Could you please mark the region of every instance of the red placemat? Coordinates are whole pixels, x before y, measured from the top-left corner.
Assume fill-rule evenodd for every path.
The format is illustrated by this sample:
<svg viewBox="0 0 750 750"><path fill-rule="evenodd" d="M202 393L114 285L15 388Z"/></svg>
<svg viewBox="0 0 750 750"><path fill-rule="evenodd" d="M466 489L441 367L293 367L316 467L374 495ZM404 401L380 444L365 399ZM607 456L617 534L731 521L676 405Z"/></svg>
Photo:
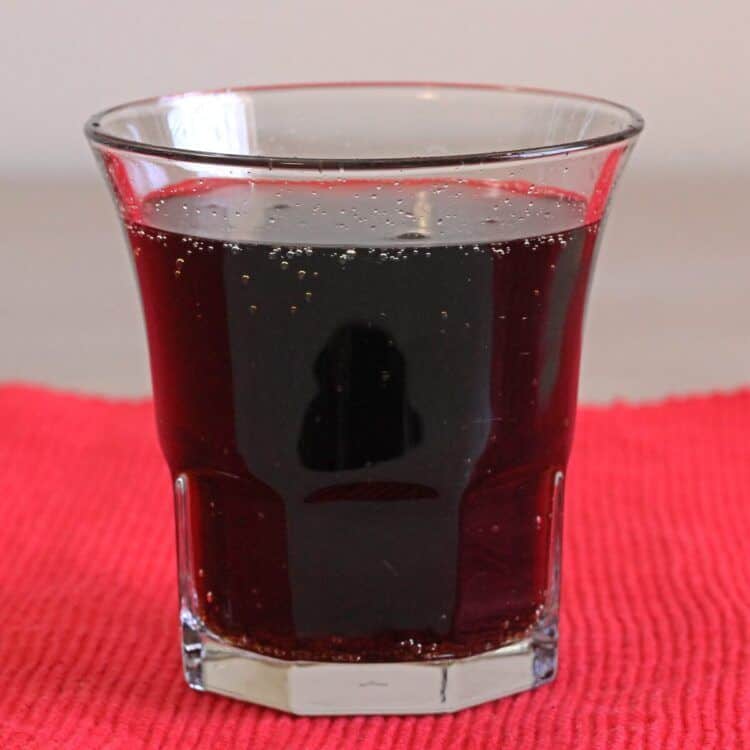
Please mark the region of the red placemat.
<svg viewBox="0 0 750 750"><path fill-rule="evenodd" d="M750 391L641 406L581 409L567 494L561 660L558 680L551 686L452 715L419 717L299 718L187 689L181 678L177 637L175 564L169 479L156 444L150 402L114 402L23 387L0 387L0 507L3 513L0 528L0 748L246 748L296 750L504 748L677 748L741 748L750 740Z"/></svg>

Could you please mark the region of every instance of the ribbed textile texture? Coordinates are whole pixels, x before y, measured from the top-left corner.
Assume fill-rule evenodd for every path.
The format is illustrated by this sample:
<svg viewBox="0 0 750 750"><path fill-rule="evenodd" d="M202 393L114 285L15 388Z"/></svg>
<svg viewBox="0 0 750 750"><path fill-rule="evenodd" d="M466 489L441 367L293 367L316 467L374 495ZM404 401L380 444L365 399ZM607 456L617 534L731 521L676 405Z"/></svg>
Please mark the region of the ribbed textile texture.
<svg viewBox="0 0 750 750"><path fill-rule="evenodd" d="M581 409L566 495L561 665L553 685L452 715L417 717L300 718L187 689L179 664L174 536L169 479L156 442L150 402L115 402L8 385L0 390L0 508L0 597L0 748L180 748L240 748L297 750L505 748L533 749L743 748L750 742L750 392L674 400L655 405Z"/></svg>

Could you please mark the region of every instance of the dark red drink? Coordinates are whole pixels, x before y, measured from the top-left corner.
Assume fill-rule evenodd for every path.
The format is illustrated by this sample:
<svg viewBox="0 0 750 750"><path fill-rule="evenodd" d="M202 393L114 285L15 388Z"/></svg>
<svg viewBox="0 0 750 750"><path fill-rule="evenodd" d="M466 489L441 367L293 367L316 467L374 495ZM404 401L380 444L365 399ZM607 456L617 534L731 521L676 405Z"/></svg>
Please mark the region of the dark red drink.
<svg viewBox="0 0 750 750"><path fill-rule="evenodd" d="M319 189L267 184L196 185L149 200L129 229L148 327L159 434L173 475L186 489L194 612L211 632L248 650L288 659L390 661L472 655L524 636L545 615L554 497L569 455L575 411L582 315L598 224L585 224L578 202L553 194L534 196L478 185L362 185L361 190L321 183ZM331 245L320 240L334 223L342 239Z"/></svg>

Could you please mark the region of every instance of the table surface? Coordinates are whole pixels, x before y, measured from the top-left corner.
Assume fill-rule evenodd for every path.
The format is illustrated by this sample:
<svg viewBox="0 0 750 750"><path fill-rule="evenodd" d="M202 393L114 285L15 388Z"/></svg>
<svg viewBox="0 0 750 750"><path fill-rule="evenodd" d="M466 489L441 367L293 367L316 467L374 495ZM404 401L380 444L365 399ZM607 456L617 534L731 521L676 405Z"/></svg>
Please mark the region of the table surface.
<svg viewBox="0 0 750 750"><path fill-rule="evenodd" d="M750 748L750 671L747 667L749 622L750 472L750 392L671 400L666 404L581 409L574 458L566 475L565 522L559 673L552 685L453 714L438 716L300 718L187 689L181 676L176 621L174 536L168 474L157 444L150 404L106 401L22 387L0 388L0 457L2 461L0 548L11 564L0 565L2 596L0 746L5 750L154 750L355 750L740 750ZM481 546L490 567L502 559Z"/></svg>
<svg viewBox="0 0 750 750"><path fill-rule="evenodd" d="M747 344L750 255L740 213L748 195L746 176L683 171L671 174L642 172L636 163L622 181L606 231L588 308L581 382L581 400L589 402L654 399L664 395L731 388L750 381L750 348ZM0 178L0 236L5 258L0 278L0 337L6 353L0 360L0 380L23 380L117 396L145 395L150 390L145 340L136 289L115 214L103 185L93 173L89 180L41 180Z"/></svg>

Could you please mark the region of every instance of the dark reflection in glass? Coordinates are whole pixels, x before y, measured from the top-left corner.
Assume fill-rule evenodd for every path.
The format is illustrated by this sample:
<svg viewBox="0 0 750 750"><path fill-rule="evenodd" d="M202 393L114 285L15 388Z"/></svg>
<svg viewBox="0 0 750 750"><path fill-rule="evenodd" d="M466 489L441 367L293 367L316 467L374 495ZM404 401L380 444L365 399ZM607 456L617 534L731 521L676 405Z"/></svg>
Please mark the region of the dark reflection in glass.
<svg viewBox="0 0 750 750"><path fill-rule="evenodd" d="M335 471L361 468L401 456L422 440L422 420L408 400L405 357L383 329L355 323L341 327L333 333L315 361L314 370L319 390L306 411L298 444L300 460L305 467L319 471Z"/></svg>
<svg viewBox="0 0 750 750"><path fill-rule="evenodd" d="M372 481L360 482L329 486L317 490L311 493L305 498L305 502L312 503L325 503L341 501L348 501L389 502L437 498L438 494L434 488L421 484L406 482Z"/></svg>

